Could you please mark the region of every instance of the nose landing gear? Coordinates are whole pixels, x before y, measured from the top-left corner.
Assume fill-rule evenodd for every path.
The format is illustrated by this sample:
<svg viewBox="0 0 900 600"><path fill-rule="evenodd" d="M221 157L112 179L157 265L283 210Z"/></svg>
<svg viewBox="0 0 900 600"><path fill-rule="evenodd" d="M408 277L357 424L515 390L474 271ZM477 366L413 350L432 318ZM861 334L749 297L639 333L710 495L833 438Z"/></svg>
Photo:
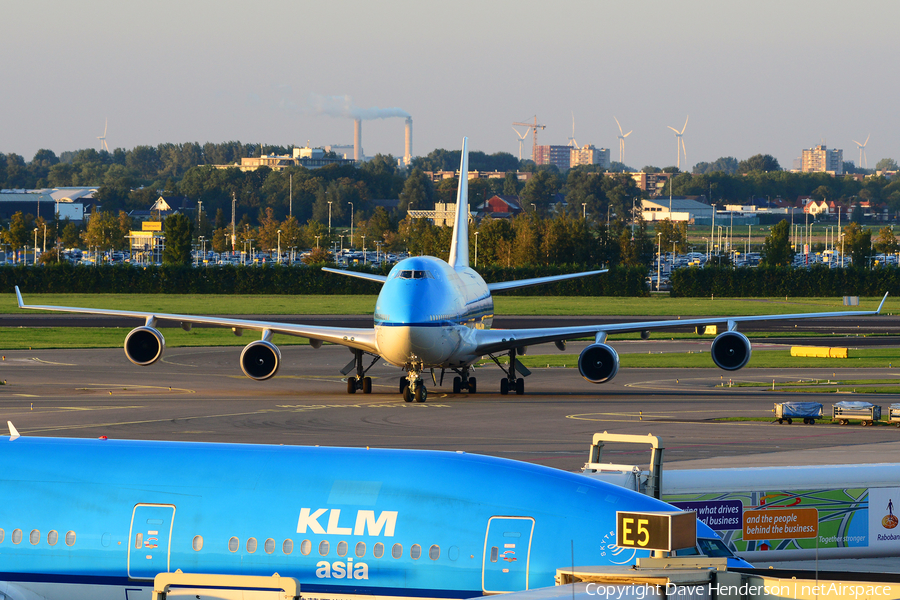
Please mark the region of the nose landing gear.
<svg viewBox="0 0 900 600"><path fill-rule="evenodd" d="M427 399L427 390L420 376L421 366L417 368L409 365L407 377L400 379L400 391L405 402L411 402L414 400L419 403L424 403Z"/></svg>

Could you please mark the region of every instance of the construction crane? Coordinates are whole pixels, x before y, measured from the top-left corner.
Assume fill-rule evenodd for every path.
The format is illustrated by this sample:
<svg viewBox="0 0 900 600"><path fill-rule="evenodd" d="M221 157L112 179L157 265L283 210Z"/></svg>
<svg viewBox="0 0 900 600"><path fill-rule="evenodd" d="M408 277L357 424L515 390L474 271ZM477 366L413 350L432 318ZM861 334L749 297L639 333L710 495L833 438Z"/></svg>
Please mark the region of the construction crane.
<svg viewBox="0 0 900 600"><path fill-rule="evenodd" d="M532 160L536 163L536 152L538 137L538 129L544 130L546 126L538 123L535 115L534 119L534 123L513 122L513 127L515 132L520 135L520 160L521 158L521 149L522 141L527 133L527 129L525 134L520 134L515 128L515 126L525 126L533 131L533 139Z"/></svg>

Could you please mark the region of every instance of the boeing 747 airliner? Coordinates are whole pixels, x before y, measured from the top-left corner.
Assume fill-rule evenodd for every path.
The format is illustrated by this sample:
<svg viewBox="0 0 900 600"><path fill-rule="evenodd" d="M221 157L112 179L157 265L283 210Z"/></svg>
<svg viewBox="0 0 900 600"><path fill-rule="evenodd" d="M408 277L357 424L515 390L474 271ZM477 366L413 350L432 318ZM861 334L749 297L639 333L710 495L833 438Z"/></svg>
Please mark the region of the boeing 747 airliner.
<svg viewBox="0 0 900 600"><path fill-rule="evenodd" d="M352 600L358 597L460 599L554 585L555 569L573 565L630 565L649 552L616 547L615 511L668 511L677 509L654 498L576 474L521 462L455 452L20 437L10 424L10 437L0 437L0 490L0 600L149 600L155 575L168 572L297 577L304 596L324 600ZM750 566L732 555L713 531L697 521L698 547L686 554L712 548L733 566ZM215 597L241 598L220 590Z"/></svg>
<svg viewBox="0 0 900 600"><path fill-rule="evenodd" d="M460 176L454 227L448 261L426 256L408 258L397 263L387 276L325 268L328 272L365 279L381 284L371 329L297 325L274 322L174 314L54 306L26 305L16 286L19 308L136 317L145 321L126 336L124 347L127 358L136 365L150 365L161 358L166 340L157 328L158 321L177 321L187 330L195 323L231 327L238 335L244 330L261 331L261 339L248 344L241 353L240 366L246 376L259 381L274 377L281 363L281 353L271 340L274 333L308 338L315 349L325 342L347 346L355 356L341 372L346 376L355 370L356 374L347 378L347 393L371 393L372 383L366 372L380 359L407 371L398 388L406 401L425 402L427 394L421 372L436 369L454 371L453 392L475 393L478 386L471 367L484 356L490 356L505 373L500 382L500 394L524 394L524 377L531 373L515 358L532 345L552 342L563 351L567 340L594 336L596 342L583 349L577 362L580 374L591 383L607 383L618 373L619 357L606 340L609 333L642 332L677 327L725 324L725 330L712 341L711 356L716 366L729 371L741 369L751 358L751 345L746 336L736 330L739 322L872 315L880 313L884 300L876 311L850 311L779 315L726 317L524 329L492 330L494 292L601 274L603 270L488 284L469 266L467 177ZM460 174L468 173L467 139L463 140ZM495 356L507 353L509 363L504 367Z"/></svg>

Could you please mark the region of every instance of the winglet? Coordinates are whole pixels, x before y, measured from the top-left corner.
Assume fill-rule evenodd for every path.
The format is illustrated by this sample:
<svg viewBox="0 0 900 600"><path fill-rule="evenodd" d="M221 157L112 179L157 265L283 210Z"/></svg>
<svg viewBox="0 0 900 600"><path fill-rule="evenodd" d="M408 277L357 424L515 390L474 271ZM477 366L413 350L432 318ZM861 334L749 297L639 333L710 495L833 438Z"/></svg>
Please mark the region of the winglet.
<svg viewBox="0 0 900 600"><path fill-rule="evenodd" d="M18 287L19 286L15 286L15 291L17 298L18 305L19 309L24 308L24 302L20 291Z"/></svg>
<svg viewBox="0 0 900 600"><path fill-rule="evenodd" d="M463 137L456 211L454 225L453 234L448 262L452 268L469 267L469 247L468 222L469 212L468 189L468 163L467 138Z"/></svg>
<svg viewBox="0 0 900 600"><path fill-rule="evenodd" d="M890 292L886 292L877 310L876 309L876 314L880 314L883 306Z"/></svg>
<svg viewBox="0 0 900 600"><path fill-rule="evenodd" d="M11 421L8 421L8 425L10 433L10 440L8 441L12 441L20 437L20 435Z"/></svg>

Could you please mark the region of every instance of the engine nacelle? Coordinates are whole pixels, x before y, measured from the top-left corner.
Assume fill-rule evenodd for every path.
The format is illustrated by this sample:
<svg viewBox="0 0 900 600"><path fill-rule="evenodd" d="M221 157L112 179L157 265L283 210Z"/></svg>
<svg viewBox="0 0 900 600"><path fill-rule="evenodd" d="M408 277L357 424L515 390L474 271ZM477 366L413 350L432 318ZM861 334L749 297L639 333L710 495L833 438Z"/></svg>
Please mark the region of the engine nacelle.
<svg viewBox="0 0 900 600"><path fill-rule="evenodd" d="M612 379L617 373L619 366L619 358L616 352L610 345L595 343L584 348L581 353L578 360L578 369L583 378L592 383L604 383Z"/></svg>
<svg viewBox="0 0 900 600"><path fill-rule="evenodd" d="M152 327L146 326L142 326L134 329L126 336L124 347L127 358L133 363L140 366L146 366L154 363L161 358L165 349L165 340L161 332Z"/></svg>
<svg viewBox="0 0 900 600"><path fill-rule="evenodd" d="M247 345L241 353L240 362L241 368L244 374L248 377L255 380L260 381L266 380L274 376L280 367L281 357L280 350L273 343L263 340L258 340Z"/></svg>
<svg viewBox="0 0 900 600"><path fill-rule="evenodd" d="M713 361L719 368L731 371L738 370L745 366L751 357L751 345L747 337L741 333L736 331L727 331L718 335L711 344L711 353Z"/></svg>

